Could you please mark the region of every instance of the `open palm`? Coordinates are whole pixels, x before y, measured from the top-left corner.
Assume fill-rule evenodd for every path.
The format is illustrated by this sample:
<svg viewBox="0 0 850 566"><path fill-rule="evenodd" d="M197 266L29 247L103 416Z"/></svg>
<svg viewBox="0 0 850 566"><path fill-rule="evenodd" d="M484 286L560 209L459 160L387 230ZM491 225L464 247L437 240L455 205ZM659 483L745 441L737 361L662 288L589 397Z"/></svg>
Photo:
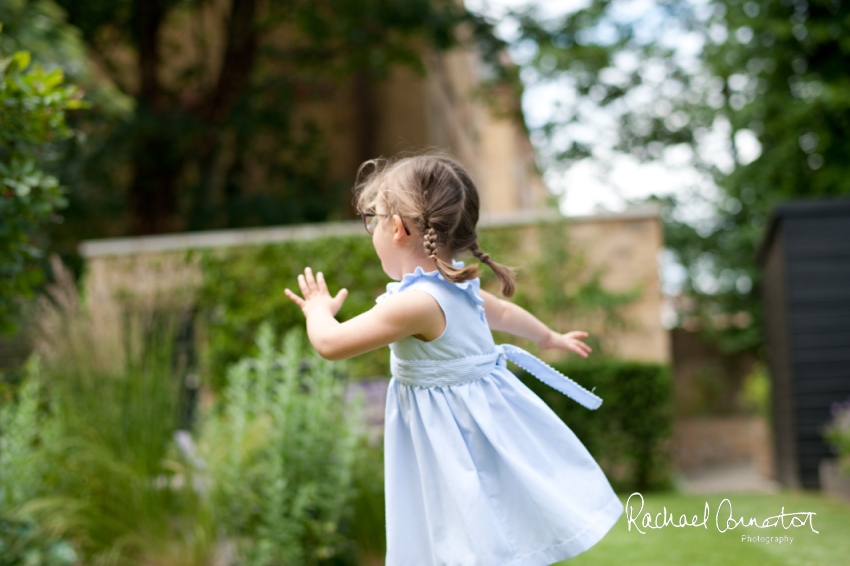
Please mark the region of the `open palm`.
<svg viewBox="0 0 850 566"><path fill-rule="evenodd" d="M330 294L322 272L317 272L315 279L310 267L306 267L304 273L298 275L298 282L303 298L287 288L284 292L286 296L298 305L306 317L314 308L328 308L334 317L340 309L348 293L347 289L342 288L334 298Z"/></svg>

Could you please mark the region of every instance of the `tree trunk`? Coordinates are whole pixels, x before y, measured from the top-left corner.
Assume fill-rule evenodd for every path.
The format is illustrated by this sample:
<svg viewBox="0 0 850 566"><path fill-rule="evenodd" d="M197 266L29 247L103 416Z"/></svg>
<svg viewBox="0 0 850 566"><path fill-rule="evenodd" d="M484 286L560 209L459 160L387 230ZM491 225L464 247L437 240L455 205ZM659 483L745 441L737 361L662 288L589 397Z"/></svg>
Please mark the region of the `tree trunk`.
<svg viewBox="0 0 850 566"><path fill-rule="evenodd" d="M131 231L137 235L164 233L178 230L177 219L177 181L182 165L181 158L167 138L160 133L162 129L163 116L148 109L141 109L137 112L148 115L137 117L137 121L148 122L136 132L133 149L134 169L129 198L131 210Z"/></svg>
<svg viewBox="0 0 850 566"><path fill-rule="evenodd" d="M374 81L371 72L368 68L361 68L356 71L353 77L353 103L356 110L356 149L359 162L358 166L367 160L375 158L376 142L378 127L378 115L375 102ZM356 218L356 211L351 200L347 198L342 217Z"/></svg>
<svg viewBox="0 0 850 566"><path fill-rule="evenodd" d="M165 102L157 73L160 61L158 45L158 36L166 11L161 0L138 0L134 6L134 31L138 53L138 63L140 84L132 154L134 169L129 191L129 197L132 233L137 234L163 233L173 230L176 210L175 180L180 169L168 140L163 138L163 116Z"/></svg>
<svg viewBox="0 0 850 566"><path fill-rule="evenodd" d="M202 227L213 184L221 132L234 107L245 93L255 62L257 37L256 26L256 0L233 0L227 26L227 45L221 71L215 86L201 105L198 114L203 124L193 142L175 143L175 136L193 135L189 132L174 132L170 126L175 114L181 111L165 96L157 74L161 62L158 46L159 34L166 13L165 0L139 0L135 6L135 31L138 50L140 81L135 139L133 144L134 172L130 187L131 225L134 234L159 233L183 229L178 217L179 177L189 159L199 162L203 177L190 196L189 227Z"/></svg>
<svg viewBox="0 0 850 566"><path fill-rule="evenodd" d="M227 26L227 45L221 70L215 87L203 106L202 117L206 123L206 132L197 145L197 159L203 176L193 192L189 229L196 229L205 226L210 208L209 204L211 195L216 184L216 175L219 171L220 145L222 130L233 110L247 90L256 59L257 37L256 10L256 0L234 0Z"/></svg>

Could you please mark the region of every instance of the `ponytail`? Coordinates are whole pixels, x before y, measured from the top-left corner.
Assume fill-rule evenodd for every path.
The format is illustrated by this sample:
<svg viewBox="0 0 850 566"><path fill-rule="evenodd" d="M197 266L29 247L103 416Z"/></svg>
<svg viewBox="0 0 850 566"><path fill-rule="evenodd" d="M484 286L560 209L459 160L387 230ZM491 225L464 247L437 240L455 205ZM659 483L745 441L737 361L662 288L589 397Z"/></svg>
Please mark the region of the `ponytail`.
<svg viewBox="0 0 850 566"><path fill-rule="evenodd" d="M480 250L476 240L473 244L470 249L473 255L483 263L487 264L492 269L500 283L501 290L501 294L507 298L512 297L515 291L515 279L513 269L498 263L491 259L489 255Z"/></svg>

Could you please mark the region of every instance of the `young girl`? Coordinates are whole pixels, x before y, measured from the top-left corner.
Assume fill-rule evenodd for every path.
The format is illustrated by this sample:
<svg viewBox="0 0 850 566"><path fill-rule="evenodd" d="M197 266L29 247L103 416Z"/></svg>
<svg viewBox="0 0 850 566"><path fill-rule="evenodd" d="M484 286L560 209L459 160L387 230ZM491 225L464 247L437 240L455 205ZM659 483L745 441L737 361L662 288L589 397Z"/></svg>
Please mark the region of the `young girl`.
<svg viewBox="0 0 850 566"><path fill-rule="evenodd" d="M390 345L392 374L387 397L385 424L385 483L387 531L387 566L543 566L578 555L598 542L616 522L624 509L600 468L570 429L505 366L508 358L590 409L598 407L601 400L519 347L495 344L490 329L506 331L533 341L541 347L569 350L586 358L591 349L581 341L586 332L556 333L522 308L479 289L478 265L465 266L452 258L467 250L496 273L504 296L510 297L515 289L512 272L479 250L475 229L479 216L479 194L470 176L458 163L441 155L424 155L392 161L374 160L361 165L355 190L357 204L385 272L393 281L371 310L341 324L334 318L348 294L345 289L331 297L321 271L314 276L309 266L297 279L304 298L287 289L285 294L304 311L310 343L327 359L339 360Z"/></svg>

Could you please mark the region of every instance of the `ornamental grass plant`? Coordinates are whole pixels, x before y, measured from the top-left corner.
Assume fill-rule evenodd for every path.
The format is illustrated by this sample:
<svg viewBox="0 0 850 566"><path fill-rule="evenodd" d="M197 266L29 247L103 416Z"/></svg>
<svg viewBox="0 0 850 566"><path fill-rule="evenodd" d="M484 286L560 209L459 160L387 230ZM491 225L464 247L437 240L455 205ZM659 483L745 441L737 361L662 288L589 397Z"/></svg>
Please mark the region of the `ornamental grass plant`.
<svg viewBox="0 0 850 566"><path fill-rule="evenodd" d="M262 326L256 337L258 355L237 362L228 370L226 388L218 399L208 391L198 419L189 430L180 417L185 408L184 385L189 369L179 338L189 312L178 309L123 308L93 320L78 293L72 277L57 260L53 262L56 281L34 312L36 350L27 363L24 380L14 396L0 402L0 564L194 566L355 563L357 548L351 537L352 476L358 446L363 445L358 405L344 402L344 367L325 361L305 348L303 337L295 332L278 341L267 324Z"/></svg>
<svg viewBox="0 0 850 566"><path fill-rule="evenodd" d="M170 489L177 483L168 481L179 473L180 463L174 457L173 434L178 429L181 382L186 370L185 359L175 350L176 337L186 312L137 309L116 310L95 322L80 297L70 273L54 257L53 269L56 282L40 300L33 314L35 351L29 363L26 382L17 403L4 409L20 417L27 402L41 408L33 416L40 424L30 436L2 457L46 463L30 470L18 469L2 477L4 487L13 491L25 482L34 485L6 511L9 519L30 523L43 535L69 541L85 564L210 564L215 540L211 510L193 489Z"/></svg>

